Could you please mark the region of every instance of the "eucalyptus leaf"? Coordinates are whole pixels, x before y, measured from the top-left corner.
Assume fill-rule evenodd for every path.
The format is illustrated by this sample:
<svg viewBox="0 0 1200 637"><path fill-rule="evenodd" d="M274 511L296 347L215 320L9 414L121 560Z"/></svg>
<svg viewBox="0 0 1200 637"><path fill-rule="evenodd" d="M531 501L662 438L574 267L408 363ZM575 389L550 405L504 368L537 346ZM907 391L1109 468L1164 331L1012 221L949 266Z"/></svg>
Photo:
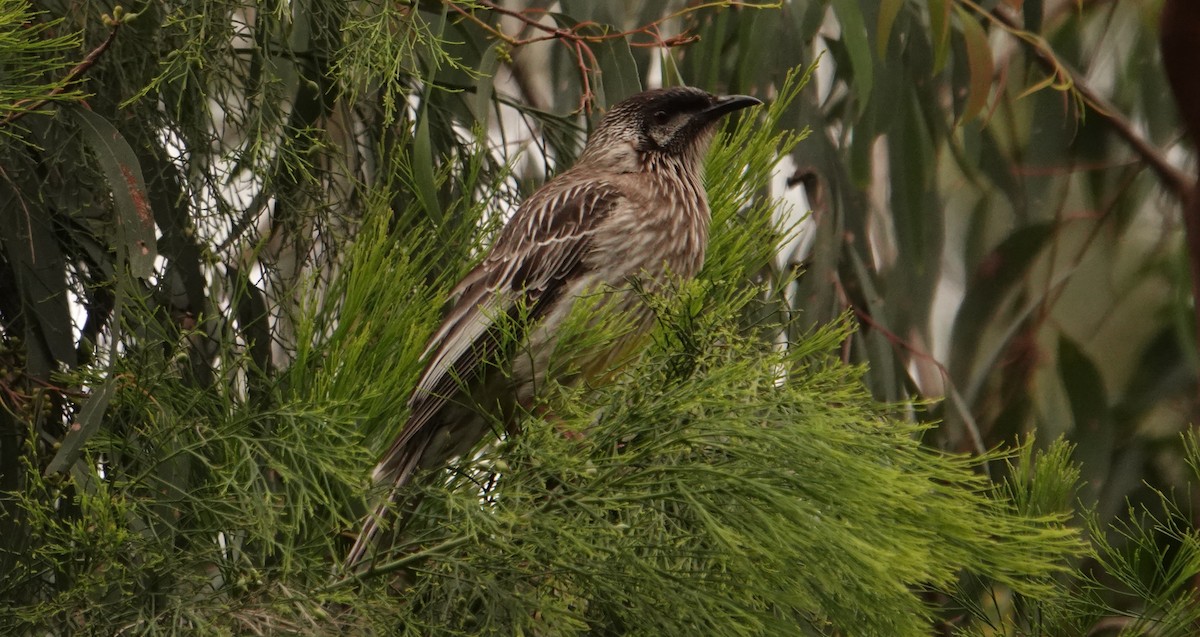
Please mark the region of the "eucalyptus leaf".
<svg viewBox="0 0 1200 637"><path fill-rule="evenodd" d="M853 81L861 96L859 109L864 108L874 82L874 60L869 43L861 4L853 0L832 0L832 5L842 25L842 40L849 57Z"/></svg>
<svg viewBox="0 0 1200 637"><path fill-rule="evenodd" d="M991 48L985 32L972 15L959 6L957 11L962 27L962 32L968 59L970 77L966 99L959 122L966 122L976 117L985 107L991 91L994 68Z"/></svg>
<svg viewBox="0 0 1200 637"><path fill-rule="evenodd" d="M100 164L109 183L114 201L114 227L117 239L116 249L134 277L146 279L152 276L157 255L154 218L141 169L134 152L124 138L108 120L85 108L70 108L66 111L71 114L79 126L85 140Z"/></svg>
<svg viewBox="0 0 1200 637"><path fill-rule="evenodd" d="M0 234L0 247L16 289L6 305L18 316L23 316L24 336L31 348L32 370L37 378L48 380L50 372L75 367L76 357L68 295L66 260L53 226L54 212L46 207L38 193L25 190L32 182L33 168L12 160L0 181L0 222L7 231ZM24 188L13 181L14 177L27 184Z"/></svg>
<svg viewBox="0 0 1200 637"><path fill-rule="evenodd" d="M642 86L638 70L629 45L625 39L611 39L592 49L597 58L606 106L611 105L642 90Z"/></svg>
<svg viewBox="0 0 1200 637"><path fill-rule="evenodd" d="M79 458L85 444L97 434L104 423L106 411L116 392L119 381L111 377L93 390L87 397L64 437L58 450L45 469L44 474L48 476L57 473L64 472L71 468Z"/></svg>

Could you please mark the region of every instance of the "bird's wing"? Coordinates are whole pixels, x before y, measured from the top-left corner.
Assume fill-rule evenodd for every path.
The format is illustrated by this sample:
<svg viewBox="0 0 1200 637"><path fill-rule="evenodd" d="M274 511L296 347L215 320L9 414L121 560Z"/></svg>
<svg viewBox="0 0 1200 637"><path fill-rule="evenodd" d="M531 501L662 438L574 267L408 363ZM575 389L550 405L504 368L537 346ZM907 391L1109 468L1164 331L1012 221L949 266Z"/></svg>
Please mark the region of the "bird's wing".
<svg viewBox="0 0 1200 637"><path fill-rule="evenodd" d="M409 403L411 413L404 429L374 471L376 481L403 484L419 459L410 457L409 446L431 426L437 426L435 415L452 399L457 389L486 363L503 339L496 321L521 316L531 321L541 317L565 288L590 249L592 234L624 196L615 187L596 182L572 188L546 188L530 196L500 233L488 256L459 283L452 295L454 302L426 348L426 366Z"/></svg>

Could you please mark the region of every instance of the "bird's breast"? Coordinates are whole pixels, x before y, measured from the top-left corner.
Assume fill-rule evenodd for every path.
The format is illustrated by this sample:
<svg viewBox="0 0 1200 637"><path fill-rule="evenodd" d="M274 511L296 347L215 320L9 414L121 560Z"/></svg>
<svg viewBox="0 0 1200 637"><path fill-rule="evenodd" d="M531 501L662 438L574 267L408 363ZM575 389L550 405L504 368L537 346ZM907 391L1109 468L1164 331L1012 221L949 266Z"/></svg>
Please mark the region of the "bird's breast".
<svg viewBox="0 0 1200 637"><path fill-rule="evenodd" d="M612 211L608 219L609 228L595 244L589 259L598 270L610 270L614 275L601 277L613 283L631 276L650 277L648 283L662 283L668 277L691 278L697 274L704 262L710 222L710 213L703 187L698 179L664 171L643 173L629 180L626 199Z"/></svg>

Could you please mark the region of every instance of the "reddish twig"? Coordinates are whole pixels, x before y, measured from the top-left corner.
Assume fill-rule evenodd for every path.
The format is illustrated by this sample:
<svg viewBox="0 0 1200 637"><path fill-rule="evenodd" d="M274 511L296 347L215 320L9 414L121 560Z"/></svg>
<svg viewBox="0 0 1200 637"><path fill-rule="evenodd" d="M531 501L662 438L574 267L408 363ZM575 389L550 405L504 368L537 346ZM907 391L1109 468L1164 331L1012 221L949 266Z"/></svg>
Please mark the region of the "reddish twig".
<svg viewBox="0 0 1200 637"><path fill-rule="evenodd" d="M996 11L988 11L971 0L958 0L964 5L985 19L991 21L1032 50L1037 60L1050 75L1045 82L1035 86L1032 91L1047 85L1073 93L1112 128L1149 166L1172 194L1181 201L1186 201L1192 181L1186 174L1171 164L1160 150L1141 135L1130 121L1110 102L1098 93L1084 80L1083 76L1060 59L1054 50L1040 35L1023 30L1014 17L998 7Z"/></svg>
<svg viewBox="0 0 1200 637"><path fill-rule="evenodd" d="M24 107L24 110L12 112L0 121L0 127L9 125L24 116L41 108L51 101L54 97L63 93L71 85L78 81L99 59L108 49L114 41L122 23L118 20L106 20L110 25L110 32L103 42L86 55L82 61L70 70L61 85L53 89L43 98L35 100L22 100L13 105L14 109Z"/></svg>
<svg viewBox="0 0 1200 637"><path fill-rule="evenodd" d="M1041 36L1021 29L1016 18L1001 7L993 11L987 11L970 0L958 0L965 6L997 25L1032 49L1038 61L1067 89L1073 92L1123 139L1154 172L1162 184L1182 205L1182 215L1194 304L1200 307L1200 199L1195 178L1171 164L1161 150L1149 142L1117 108L1088 85L1080 74L1060 60L1055 52ZM1195 81L1194 62L1200 47L1196 44L1200 35L1200 11L1195 3L1169 0L1162 10L1160 34L1164 65L1187 130L1196 145L1200 147L1200 84ZM1193 328L1195 340L1200 344L1200 312L1196 312ZM1194 407L1200 413L1200 402Z"/></svg>
<svg viewBox="0 0 1200 637"><path fill-rule="evenodd" d="M938 370L944 384L946 396L960 413L964 424L976 453L981 456L986 454L986 447L980 429L971 412L970 407L957 389L948 370L937 358L912 344L890 330L874 319L869 313L852 302L840 279L835 278L834 283L842 304L853 312L856 318L864 324L880 333L894 348L905 350L914 356L930 363ZM990 476L990 469L985 465L984 469Z"/></svg>
<svg viewBox="0 0 1200 637"><path fill-rule="evenodd" d="M524 38L508 34L477 16L469 7L464 7L453 0L442 0L446 6L503 42L513 48L544 41L561 41L571 52L581 73L582 92L579 110L588 110L594 98L590 76L599 73L599 64L589 45L612 40L646 36L648 40L629 42L630 46L671 48L692 43L698 40L699 36L685 32L678 35L663 38L659 26L670 20L707 8L722 7L767 8L778 7L779 3L752 3L739 0L721 0L691 5L636 28L622 31L608 31L605 26L593 21L582 21L568 28L547 25L540 21L546 11L539 9L512 10L499 5L491 0L475 0L476 4L494 13L518 19L527 28L537 31L539 35Z"/></svg>
<svg viewBox="0 0 1200 637"><path fill-rule="evenodd" d="M17 411L21 410L28 401L28 397L12 388L5 382L0 382L0 391L7 395L7 400L0 400L0 405L11 405L12 409L7 411L12 415L16 415Z"/></svg>

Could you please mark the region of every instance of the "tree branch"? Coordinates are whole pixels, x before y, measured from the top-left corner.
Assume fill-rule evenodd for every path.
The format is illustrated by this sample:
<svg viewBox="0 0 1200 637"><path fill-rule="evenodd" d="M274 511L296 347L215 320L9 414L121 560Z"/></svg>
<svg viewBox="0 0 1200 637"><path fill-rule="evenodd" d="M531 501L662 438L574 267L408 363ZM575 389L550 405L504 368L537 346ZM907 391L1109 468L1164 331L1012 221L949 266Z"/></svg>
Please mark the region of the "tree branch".
<svg viewBox="0 0 1200 637"><path fill-rule="evenodd" d="M1080 73L1061 60L1053 49L1040 35L1024 30L1014 17L999 7L994 11L988 11L971 0L959 0L963 5L997 25L1032 51L1038 61L1051 75L1046 84L1072 91L1093 111L1148 164L1169 191L1180 201L1186 201L1192 186L1192 180L1182 171L1172 165L1161 151L1142 136L1128 119L1110 102L1091 87Z"/></svg>
<svg viewBox="0 0 1200 637"><path fill-rule="evenodd" d="M86 55L82 61L71 69L62 83L51 91L43 98L36 100L22 100L13 105L13 109L25 107L23 110L12 112L0 121L0 127L8 126L25 115L40 109L48 103L55 97L63 93L71 85L78 81L99 59L106 52L113 42L123 22L106 16L105 22L110 25L110 32L103 42Z"/></svg>
<svg viewBox="0 0 1200 637"><path fill-rule="evenodd" d="M546 11L539 9L512 10L501 6L491 0L475 0L475 3L494 13L518 19L526 28L542 33L523 38L518 35L510 35L477 16L471 6L464 6L453 0L443 0L445 6L472 22L494 37L514 48L538 42L556 40L562 42L571 52L580 71L582 90L579 111L589 110L595 97L591 90L591 76L599 73L598 62L589 45L617 39L631 39L630 46L671 48L696 42L700 36L684 32L664 39L659 29L663 23L704 9L736 7L761 9L780 7L782 2L755 3L738 0L719 0L691 5L640 26L623 31L609 31L606 26L592 21L582 21L568 28L547 25L540 20ZM636 36L644 36L649 39L638 41L631 40Z"/></svg>
<svg viewBox="0 0 1200 637"><path fill-rule="evenodd" d="M834 284L842 303L853 312L856 318L868 327L877 331L897 350L902 350L935 366L942 379L946 397L958 411L977 455L982 456L986 454L986 447L982 434L967 402L957 389L947 368L933 355L910 343L874 319L868 311L854 304L839 278L834 278ZM990 477L990 470L985 463L984 469Z"/></svg>

